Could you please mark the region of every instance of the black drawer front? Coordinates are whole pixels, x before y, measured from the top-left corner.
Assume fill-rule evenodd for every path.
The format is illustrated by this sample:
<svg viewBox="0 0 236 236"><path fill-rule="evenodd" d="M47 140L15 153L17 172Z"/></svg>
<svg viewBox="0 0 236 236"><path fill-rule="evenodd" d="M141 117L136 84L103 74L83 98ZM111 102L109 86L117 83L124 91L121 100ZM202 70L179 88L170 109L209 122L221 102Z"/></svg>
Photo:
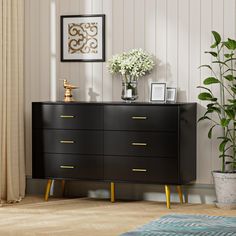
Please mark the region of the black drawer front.
<svg viewBox="0 0 236 236"><path fill-rule="evenodd" d="M103 154L103 131L75 130L50 130L44 129L46 130L34 130L33 137L34 142L33 147L35 149L39 152L52 153L67 153L90 154Z"/></svg>
<svg viewBox="0 0 236 236"><path fill-rule="evenodd" d="M112 105L108 105L104 107L104 129L107 130L148 130L171 131L178 131L178 106L147 106L123 105L118 105L116 106Z"/></svg>
<svg viewBox="0 0 236 236"><path fill-rule="evenodd" d="M64 105L49 105L47 104L43 105L37 104L33 104L33 128L41 128L64 129L103 129L103 107L98 105L72 105L68 104Z"/></svg>
<svg viewBox="0 0 236 236"><path fill-rule="evenodd" d="M122 181L145 182L153 182L163 184L173 183L178 183L178 163L176 159L168 158L170 159L164 158L156 158L130 157L110 156L108 157L104 157L104 178L107 180Z"/></svg>
<svg viewBox="0 0 236 236"><path fill-rule="evenodd" d="M98 157L82 156L66 154L44 154L43 159L44 157L44 168L45 172L44 174L46 178L55 178L76 179L103 179L103 161L102 157Z"/></svg>
<svg viewBox="0 0 236 236"><path fill-rule="evenodd" d="M127 132L123 131L104 131L104 155L122 155L141 156L170 157L178 157L178 142L177 133L151 132L135 132L131 131Z"/></svg>

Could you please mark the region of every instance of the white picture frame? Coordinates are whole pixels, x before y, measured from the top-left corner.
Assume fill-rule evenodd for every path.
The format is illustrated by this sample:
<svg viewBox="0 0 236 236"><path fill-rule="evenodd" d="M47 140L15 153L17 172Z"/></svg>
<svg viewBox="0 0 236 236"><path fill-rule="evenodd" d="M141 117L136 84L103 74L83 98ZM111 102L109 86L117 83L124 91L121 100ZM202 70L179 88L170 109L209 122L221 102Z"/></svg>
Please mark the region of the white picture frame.
<svg viewBox="0 0 236 236"><path fill-rule="evenodd" d="M166 101L166 83L151 83L151 92L150 101L153 102L165 103Z"/></svg>
<svg viewBox="0 0 236 236"><path fill-rule="evenodd" d="M167 102L176 103L177 97L177 89L174 87L167 87L166 98L166 100Z"/></svg>

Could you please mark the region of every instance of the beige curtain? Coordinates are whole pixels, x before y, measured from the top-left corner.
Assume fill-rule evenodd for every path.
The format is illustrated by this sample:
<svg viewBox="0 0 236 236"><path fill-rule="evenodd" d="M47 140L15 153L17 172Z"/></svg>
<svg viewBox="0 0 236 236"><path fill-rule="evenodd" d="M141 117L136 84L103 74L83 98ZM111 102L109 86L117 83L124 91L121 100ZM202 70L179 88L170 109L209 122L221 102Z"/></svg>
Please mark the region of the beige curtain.
<svg viewBox="0 0 236 236"><path fill-rule="evenodd" d="M0 198L1 202L17 202L25 195L25 169L24 146L24 81L24 4L24 0L0 0Z"/></svg>

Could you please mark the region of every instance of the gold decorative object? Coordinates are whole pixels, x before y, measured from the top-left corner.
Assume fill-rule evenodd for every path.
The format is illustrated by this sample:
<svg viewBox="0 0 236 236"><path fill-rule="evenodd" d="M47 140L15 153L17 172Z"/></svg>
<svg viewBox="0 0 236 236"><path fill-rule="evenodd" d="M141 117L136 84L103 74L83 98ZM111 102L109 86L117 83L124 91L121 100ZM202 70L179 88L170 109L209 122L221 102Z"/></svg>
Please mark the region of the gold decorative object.
<svg viewBox="0 0 236 236"><path fill-rule="evenodd" d="M72 89L75 89L79 88L73 85L69 84L67 80L63 80L63 85L65 89L64 97L64 101L67 102L69 102L74 101L74 100L72 96Z"/></svg>

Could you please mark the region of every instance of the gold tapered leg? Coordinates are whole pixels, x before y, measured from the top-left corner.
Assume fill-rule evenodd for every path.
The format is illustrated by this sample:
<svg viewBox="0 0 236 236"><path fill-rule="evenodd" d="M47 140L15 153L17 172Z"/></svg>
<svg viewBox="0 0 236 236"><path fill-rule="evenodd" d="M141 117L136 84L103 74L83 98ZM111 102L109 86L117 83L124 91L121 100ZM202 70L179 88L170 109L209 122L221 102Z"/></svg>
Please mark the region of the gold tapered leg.
<svg viewBox="0 0 236 236"><path fill-rule="evenodd" d="M110 200L113 204L115 201L115 183L113 182L111 182L110 187Z"/></svg>
<svg viewBox="0 0 236 236"><path fill-rule="evenodd" d="M64 197L65 193L65 180L62 180L61 184L62 186L62 194Z"/></svg>
<svg viewBox="0 0 236 236"><path fill-rule="evenodd" d="M183 204L183 196L182 189L180 185L176 186L179 197L180 203Z"/></svg>
<svg viewBox="0 0 236 236"><path fill-rule="evenodd" d="M52 179L49 179L47 183L45 195L45 201L48 201L48 199L51 187L52 181Z"/></svg>
<svg viewBox="0 0 236 236"><path fill-rule="evenodd" d="M165 185L166 200L166 205L169 210L170 208L170 186L169 185Z"/></svg>

